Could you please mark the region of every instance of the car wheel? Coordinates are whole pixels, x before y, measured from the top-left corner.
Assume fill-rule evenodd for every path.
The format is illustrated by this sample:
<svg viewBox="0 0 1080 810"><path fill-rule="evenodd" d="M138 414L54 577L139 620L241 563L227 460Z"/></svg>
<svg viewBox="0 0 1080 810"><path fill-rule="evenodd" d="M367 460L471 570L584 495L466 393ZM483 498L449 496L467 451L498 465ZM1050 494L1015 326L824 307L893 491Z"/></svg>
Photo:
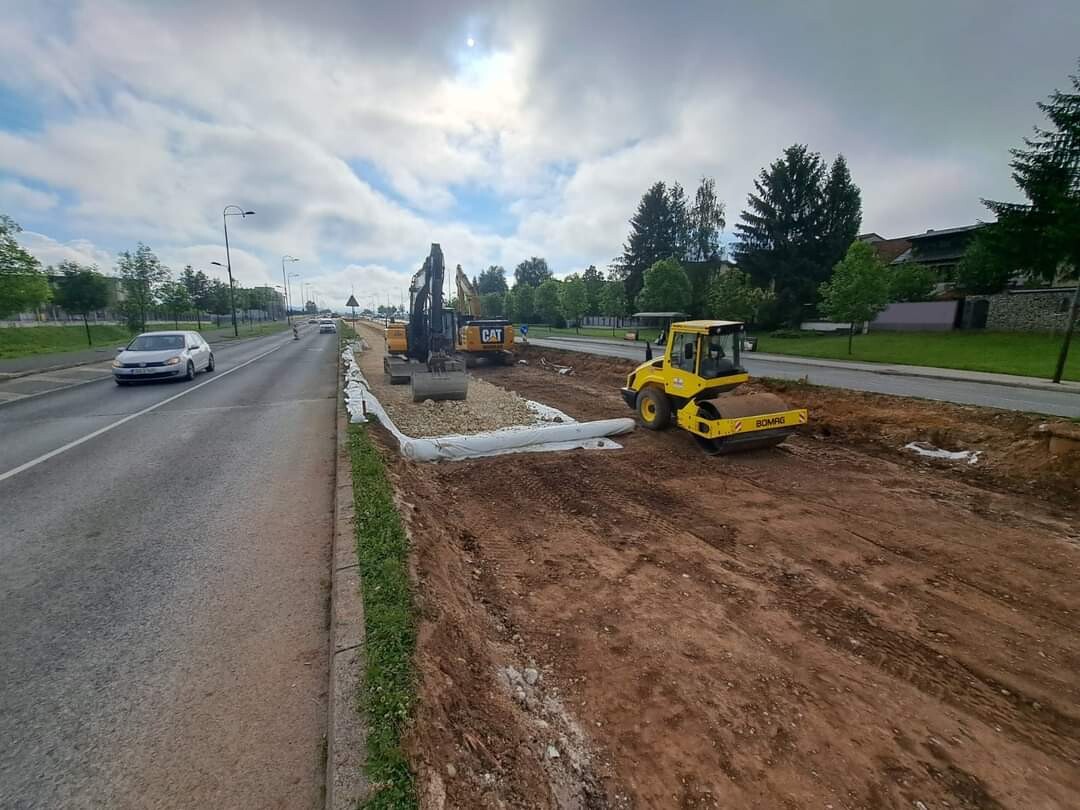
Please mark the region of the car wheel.
<svg viewBox="0 0 1080 810"><path fill-rule="evenodd" d="M186 380L190 381L195 379L195 367L193 362L189 360L187 366Z"/></svg>
<svg viewBox="0 0 1080 810"><path fill-rule="evenodd" d="M213 372L215 369L215 362L214 355L211 353L209 357L206 369L207 372Z"/></svg>

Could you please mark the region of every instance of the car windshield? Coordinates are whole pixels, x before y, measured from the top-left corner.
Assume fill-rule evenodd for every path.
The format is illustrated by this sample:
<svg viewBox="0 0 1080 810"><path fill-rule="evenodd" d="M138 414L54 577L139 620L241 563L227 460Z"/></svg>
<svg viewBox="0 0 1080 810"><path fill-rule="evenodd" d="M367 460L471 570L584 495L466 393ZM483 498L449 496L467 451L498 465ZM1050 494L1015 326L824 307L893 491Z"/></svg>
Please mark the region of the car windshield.
<svg viewBox="0 0 1080 810"><path fill-rule="evenodd" d="M184 346L184 337L181 335L140 335L133 340L131 344L127 347L127 351L159 351L175 349L182 349Z"/></svg>

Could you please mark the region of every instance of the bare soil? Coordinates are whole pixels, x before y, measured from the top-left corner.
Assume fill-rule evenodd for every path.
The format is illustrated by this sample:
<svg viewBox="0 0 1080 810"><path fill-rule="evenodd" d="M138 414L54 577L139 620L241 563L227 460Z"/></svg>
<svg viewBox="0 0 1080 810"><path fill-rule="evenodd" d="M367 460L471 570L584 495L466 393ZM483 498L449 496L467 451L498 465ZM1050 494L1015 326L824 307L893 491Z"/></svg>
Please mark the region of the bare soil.
<svg viewBox="0 0 1080 810"><path fill-rule="evenodd" d="M812 429L775 449L721 458L704 456L685 433L635 431L618 453L545 453L432 465L405 464L387 446L385 455L413 541L413 568L421 617L417 655L420 697L407 743L427 807L604 808L730 807L937 808L1064 808L1080 806L1080 523L1071 457L1050 459L1030 417L881 396L786 385L785 398L811 409ZM574 375L562 376L538 367L539 351L529 350L530 365L488 373L489 379L583 420L628 413L617 392L627 365L573 354ZM898 449L912 439L984 450L985 466L932 464Z"/></svg>

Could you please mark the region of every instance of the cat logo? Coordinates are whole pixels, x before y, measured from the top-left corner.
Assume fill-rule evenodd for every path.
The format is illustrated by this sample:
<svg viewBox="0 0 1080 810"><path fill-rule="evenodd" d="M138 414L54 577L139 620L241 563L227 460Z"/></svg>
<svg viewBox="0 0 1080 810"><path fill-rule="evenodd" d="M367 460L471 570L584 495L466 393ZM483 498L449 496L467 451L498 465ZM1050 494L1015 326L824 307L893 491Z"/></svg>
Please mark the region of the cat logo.
<svg viewBox="0 0 1080 810"><path fill-rule="evenodd" d="M503 327L481 327L480 332L480 339L482 343L493 343L502 344L503 340Z"/></svg>
<svg viewBox="0 0 1080 810"><path fill-rule="evenodd" d="M772 417L759 419L756 420L756 428L764 428L785 425L785 417L781 416L776 417Z"/></svg>

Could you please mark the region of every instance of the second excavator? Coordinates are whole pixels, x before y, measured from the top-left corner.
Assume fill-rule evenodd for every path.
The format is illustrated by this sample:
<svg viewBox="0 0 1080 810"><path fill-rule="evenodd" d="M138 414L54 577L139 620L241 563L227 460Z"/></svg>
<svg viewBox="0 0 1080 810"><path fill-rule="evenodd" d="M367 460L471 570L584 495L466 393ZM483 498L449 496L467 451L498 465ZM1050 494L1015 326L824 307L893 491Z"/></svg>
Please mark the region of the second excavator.
<svg viewBox="0 0 1080 810"><path fill-rule="evenodd" d="M481 296L458 264L455 278L457 293L455 308L457 315L455 333L455 349L464 359L467 366L472 368L480 359L511 366L514 361L513 349L515 336L513 325L507 320L496 318L483 318Z"/></svg>
<svg viewBox="0 0 1080 810"><path fill-rule="evenodd" d="M468 380L463 361L454 355L455 318L453 311L445 309L443 302L445 267L443 254L439 244L433 243L421 269L414 275L410 289L410 318L407 325L394 324L387 332L387 353L383 366L393 382L410 381L413 401L436 400L463 400L467 396Z"/></svg>

